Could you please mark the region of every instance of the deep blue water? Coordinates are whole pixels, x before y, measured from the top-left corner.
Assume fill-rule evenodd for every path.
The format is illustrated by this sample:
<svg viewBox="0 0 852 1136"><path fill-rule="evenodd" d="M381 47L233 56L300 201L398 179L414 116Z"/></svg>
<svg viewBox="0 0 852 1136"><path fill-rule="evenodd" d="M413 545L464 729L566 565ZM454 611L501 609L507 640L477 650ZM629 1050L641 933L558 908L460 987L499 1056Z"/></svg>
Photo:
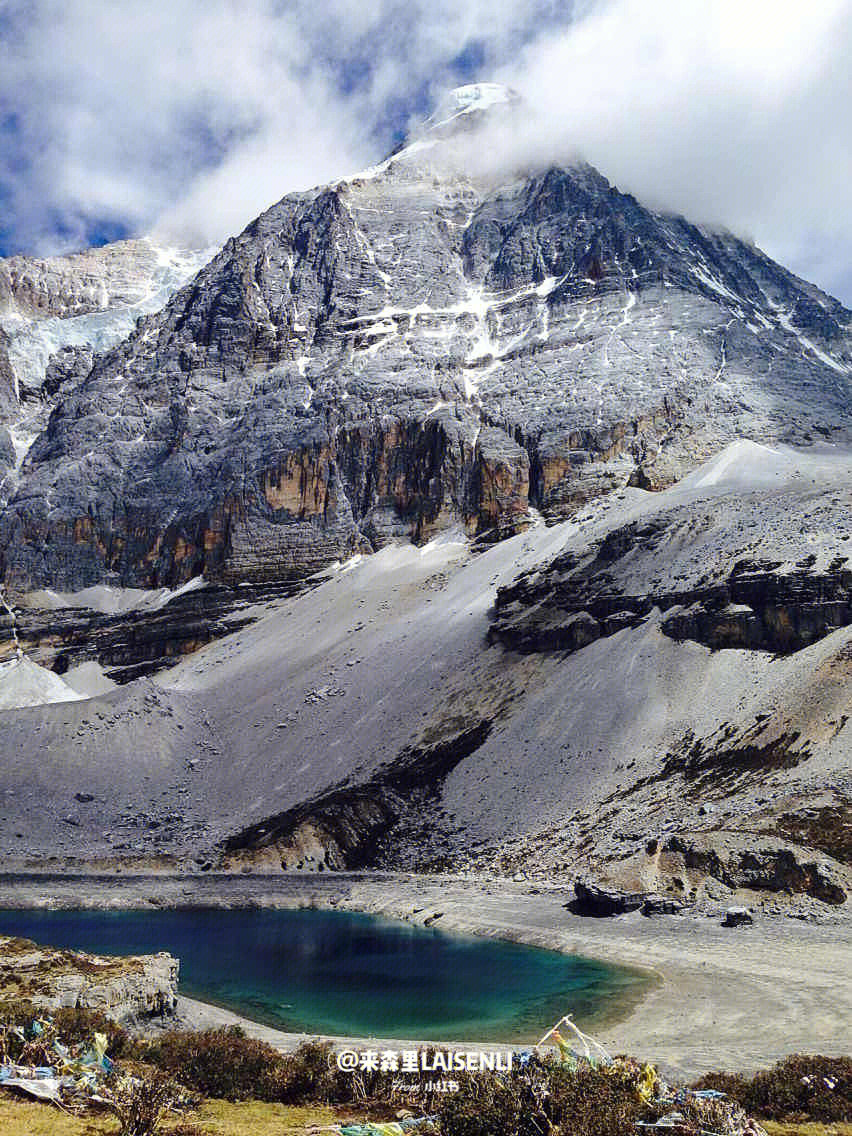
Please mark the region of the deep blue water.
<svg viewBox="0 0 852 1136"><path fill-rule="evenodd" d="M181 992L216 1003L280 1029L345 1035L453 1040L536 1040L561 1015L570 1011L581 1024L612 1015L645 989L645 980L636 973L588 959L510 943L448 934L353 913L306 910L193 909L148 911L34 911L0 910L0 933L23 936L44 944L108 954L148 953L165 949L181 959Z"/></svg>

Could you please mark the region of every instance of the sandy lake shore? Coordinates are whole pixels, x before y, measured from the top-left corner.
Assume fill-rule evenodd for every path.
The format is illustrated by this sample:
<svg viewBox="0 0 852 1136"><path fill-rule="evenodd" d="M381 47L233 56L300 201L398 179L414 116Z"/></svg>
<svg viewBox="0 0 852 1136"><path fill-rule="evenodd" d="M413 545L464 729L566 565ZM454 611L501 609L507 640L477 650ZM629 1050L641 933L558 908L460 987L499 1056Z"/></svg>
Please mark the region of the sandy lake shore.
<svg viewBox="0 0 852 1136"><path fill-rule="evenodd" d="M752 927L722 928L718 913L646 918L637 912L605 919L576 916L564 908L571 894L568 886L532 888L529 884L494 880L346 873L307 877L302 875L156 874L38 874L0 875L0 907L164 907L311 906L355 910L434 926L442 930L508 939L646 970L658 978L638 1004L624 1006L623 1018L603 1023L596 1032L599 1040L613 1052L632 1052L657 1062L669 1075L688 1077L710 1069L754 1069L795 1051L840 1055L849 1051L849 1023L852 1019L849 918L839 912L824 923L758 914ZM254 1035L291 1049L305 1035L284 1034L205 1003L180 997L180 1021L195 1028L238 1022Z"/></svg>

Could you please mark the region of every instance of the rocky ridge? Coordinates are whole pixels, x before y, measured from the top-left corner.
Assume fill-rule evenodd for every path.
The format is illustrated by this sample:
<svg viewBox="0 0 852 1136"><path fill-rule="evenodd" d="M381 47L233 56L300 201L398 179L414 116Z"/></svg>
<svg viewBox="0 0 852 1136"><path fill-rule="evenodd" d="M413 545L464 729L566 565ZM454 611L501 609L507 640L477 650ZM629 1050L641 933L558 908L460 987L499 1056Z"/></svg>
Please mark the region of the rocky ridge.
<svg viewBox="0 0 852 1136"><path fill-rule="evenodd" d="M793 652L852 622L852 536L848 523L851 498L846 484L812 486L806 506L816 525L811 538L799 546L807 555L790 557L802 530L802 495L765 489L749 494L717 492L698 508L692 500L612 530L578 554L572 550L546 566L534 569L498 591L490 636L513 650L577 650L598 638L643 623L656 608L661 612L660 631L676 640L692 639L714 650L733 647L780 652ZM760 447L743 444L739 446L740 461L761 461ZM764 515L770 495L775 523L771 529L765 525Z"/></svg>
<svg viewBox="0 0 852 1136"><path fill-rule="evenodd" d="M95 661L110 682L122 684L172 666L182 657L258 618L274 601L300 593L321 582L320 577L293 582L276 582L239 587L222 584L179 590L159 604L116 612L100 611L86 606L83 597L57 606L40 606L47 597L32 596L26 605L0 615L0 660L22 650L31 661L60 675Z"/></svg>
<svg viewBox="0 0 852 1136"><path fill-rule="evenodd" d="M0 260L0 308L5 316L70 318L116 307L129 307L137 304L148 296L158 262L158 253L153 245L143 240L127 240L65 256L42 258L15 256Z"/></svg>

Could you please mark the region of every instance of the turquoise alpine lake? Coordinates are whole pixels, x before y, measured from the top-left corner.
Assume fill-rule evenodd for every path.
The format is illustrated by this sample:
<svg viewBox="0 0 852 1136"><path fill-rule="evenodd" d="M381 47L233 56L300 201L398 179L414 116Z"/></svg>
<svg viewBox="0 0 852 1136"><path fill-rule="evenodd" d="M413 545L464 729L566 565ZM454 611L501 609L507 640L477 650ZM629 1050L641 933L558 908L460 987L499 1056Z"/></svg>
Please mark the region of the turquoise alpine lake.
<svg viewBox="0 0 852 1136"><path fill-rule="evenodd" d="M637 972L589 959L503 941L451 934L354 913L310 910L184 908L165 910L0 910L0 934L21 936L45 945L111 955L167 951L181 959L180 992L221 1006L280 1030L358 1037L528 1042L537 1040L560 1016L570 1012L578 1023L587 1027L626 1014L648 988L649 978Z"/></svg>

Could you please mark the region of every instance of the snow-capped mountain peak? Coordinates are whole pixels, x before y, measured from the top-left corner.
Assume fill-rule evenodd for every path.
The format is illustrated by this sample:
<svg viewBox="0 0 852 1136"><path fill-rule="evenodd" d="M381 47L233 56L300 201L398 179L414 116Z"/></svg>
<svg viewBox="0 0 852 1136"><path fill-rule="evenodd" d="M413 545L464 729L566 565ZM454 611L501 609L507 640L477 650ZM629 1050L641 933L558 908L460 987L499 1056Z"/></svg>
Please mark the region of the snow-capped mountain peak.
<svg viewBox="0 0 852 1136"><path fill-rule="evenodd" d="M518 105L521 101L521 96L511 88L503 84L492 82L479 82L458 87L448 92L439 102L435 111L428 121L430 126L442 126L460 116L480 112L484 112L498 106L509 107Z"/></svg>

